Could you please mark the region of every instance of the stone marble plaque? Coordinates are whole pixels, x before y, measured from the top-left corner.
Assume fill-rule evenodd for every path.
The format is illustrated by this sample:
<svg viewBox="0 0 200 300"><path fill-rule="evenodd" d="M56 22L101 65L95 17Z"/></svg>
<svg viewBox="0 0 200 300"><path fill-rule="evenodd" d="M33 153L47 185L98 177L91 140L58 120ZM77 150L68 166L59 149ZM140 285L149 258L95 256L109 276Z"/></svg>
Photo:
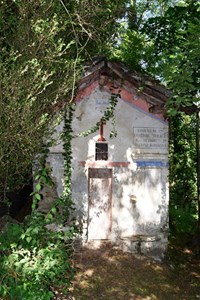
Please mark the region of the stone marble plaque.
<svg viewBox="0 0 200 300"><path fill-rule="evenodd" d="M135 146L141 149L146 149L144 148L151 149L166 149L168 146L168 132L166 128L152 127L134 127L133 130L133 142Z"/></svg>

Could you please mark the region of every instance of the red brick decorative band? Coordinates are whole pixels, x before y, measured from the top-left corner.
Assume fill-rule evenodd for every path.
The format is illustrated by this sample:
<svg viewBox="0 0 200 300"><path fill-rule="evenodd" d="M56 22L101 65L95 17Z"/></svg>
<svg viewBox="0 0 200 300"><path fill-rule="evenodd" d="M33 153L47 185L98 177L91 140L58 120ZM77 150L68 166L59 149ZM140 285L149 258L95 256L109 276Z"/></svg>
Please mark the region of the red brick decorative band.
<svg viewBox="0 0 200 300"><path fill-rule="evenodd" d="M130 164L130 162L119 162L103 161L79 161L79 165L89 167L128 167Z"/></svg>

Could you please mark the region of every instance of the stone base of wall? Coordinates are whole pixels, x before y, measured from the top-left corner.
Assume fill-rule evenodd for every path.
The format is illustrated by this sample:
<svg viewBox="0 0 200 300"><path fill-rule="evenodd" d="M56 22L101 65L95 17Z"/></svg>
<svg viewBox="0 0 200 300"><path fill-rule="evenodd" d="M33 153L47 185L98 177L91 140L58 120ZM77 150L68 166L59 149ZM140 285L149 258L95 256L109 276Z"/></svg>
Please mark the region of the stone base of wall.
<svg viewBox="0 0 200 300"><path fill-rule="evenodd" d="M155 260L160 261L164 258L165 253L167 249L168 241L168 237L167 233L162 233L162 234L151 236L140 235L136 235L131 237L123 238L119 238L117 241L113 242L110 240L91 240L86 242L82 242L82 245L90 249L98 249L105 246L106 245L111 245L116 248L122 250L123 252L127 252L132 253L138 255L142 255L151 258Z"/></svg>
<svg viewBox="0 0 200 300"><path fill-rule="evenodd" d="M146 256L154 259L159 261L163 259L164 258L168 243L168 237L166 233L162 233L162 234L152 236L138 235L126 238L124 238L118 239L117 244L120 249L125 252L135 253L137 254Z"/></svg>

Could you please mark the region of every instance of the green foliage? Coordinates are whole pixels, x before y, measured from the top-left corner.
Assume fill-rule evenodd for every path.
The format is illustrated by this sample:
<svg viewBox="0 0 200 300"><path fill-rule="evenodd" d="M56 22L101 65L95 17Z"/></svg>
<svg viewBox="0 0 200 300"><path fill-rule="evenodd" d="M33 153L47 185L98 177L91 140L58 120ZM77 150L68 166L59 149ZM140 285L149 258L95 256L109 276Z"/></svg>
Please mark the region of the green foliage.
<svg viewBox="0 0 200 300"><path fill-rule="evenodd" d="M199 71L199 61L200 51L199 47L200 37L199 31L200 21L200 5L199 1L194 0L190 1L182 1L183 5L178 5L168 8L162 16L150 18L146 23L143 29L143 33L145 32L149 40L155 45L151 57L151 65L148 67L150 71L164 79L168 86L173 92L173 97L168 102L169 109L172 110L172 114L179 110L181 106L190 106L199 101L199 80L200 76Z"/></svg>
<svg viewBox="0 0 200 300"><path fill-rule="evenodd" d="M184 114L179 114L176 118L172 118L170 124L170 174L169 178L170 182L170 198L172 205L177 205L183 209L194 205L196 201L197 197L197 193L196 180L197 176L196 161L196 150L195 146L196 142L195 135L195 116L188 116Z"/></svg>
<svg viewBox="0 0 200 300"><path fill-rule="evenodd" d="M0 290L0 295L3 297L9 297L9 299L37 299L46 300L51 299L53 295L51 288L62 285L63 289L67 290L74 275L74 270L70 262L70 259L73 252L72 250L71 241L74 234L72 229L65 232L59 231L60 232L49 231L45 226L47 223L44 215L36 211L29 217L24 225L18 224L10 224L5 232L0 237L0 267L1 271L0 278L1 283Z"/></svg>
<svg viewBox="0 0 200 300"><path fill-rule="evenodd" d="M41 193L42 189L45 185L47 186L51 186L54 184L52 179L50 175L51 173L51 169L48 167L44 165L40 170L38 170L37 174L35 177L36 182L37 182L35 186L35 190L32 194L31 192L31 196L33 196L32 209L33 210L35 210L39 201L42 199Z"/></svg>
<svg viewBox="0 0 200 300"><path fill-rule="evenodd" d="M152 35L149 39L148 31L144 31L144 25L148 26L151 18L156 17L160 17L164 15L168 8L176 2L176 0L155 0L151 1L145 0L127 0L126 14L125 14L123 19L121 20L117 38L111 54L111 58L120 60L130 66L135 70L149 72L155 77L155 64L157 64L156 56L155 58L154 56L155 49L154 42Z"/></svg>
<svg viewBox="0 0 200 300"><path fill-rule="evenodd" d="M106 0L101 3L96 0L67 1L63 0L55 1L32 0L28 1L20 0L13 1L3 0L0 4L0 48L1 52L0 61L0 146L1 150L0 159L0 195L6 189L12 190L21 186L30 179L32 162L36 154L41 152L41 146L43 142L43 138L51 136L49 124L53 123L52 119L64 103L69 103L73 100L76 84L81 75L83 61L90 59L92 55L109 51L113 41L112 37L118 25L116 19L123 15L125 8L125 0L111 1Z"/></svg>
<svg viewBox="0 0 200 300"><path fill-rule="evenodd" d="M148 72L152 77L157 77L165 83L173 91L173 97L167 102L168 110L170 115L175 115L181 106L192 106L194 102L199 102L199 61L200 51L199 47L200 37L199 31L200 21L200 4L198 0L172 1L155 0L153 1L139 1L128 1L127 14L121 24L118 38L115 46L113 50L113 57L118 59L130 65L136 70Z"/></svg>
<svg viewBox="0 0 200 300"><path fill-rule="evenodd" d="M65 109L64 116L64 125L63 132L62 136L64 153L63 152L64 160L64 173L63 188L63 192L61 196L58 200L58 204L61 208L62 213L64 220L68 220L73 209L73 201L71 191L71 181L72 169L71 165L72 155L72 148L71 143L73 136L72 124L74 107L71 105Z"/></svg>
<svg viewBox="0 0 200 300"><path fill-rule="evenodd" d="M113 54L113 58L121 61L130 66L135 70L137 70L141 71L142 69L141 65L145 58L145 48L146 50L151 47L151 43L145 43L145 39L144 38L138 31L122 28L121 31L120 37L121 41L114 49Z"/></svg>
<svg viewBox="0 0 200 300"><path fill-rule="evenodd" d="M32 214L26 218L24 224L9 224L7 228L0 237L0 267L1 271L0 278L1 285L0 290L0 295L4 297L9 297L9 299L36 299L47 300L53 298L53 289L62 286L62 290L67 292L75 273L75 270L70 262L73 252L73 238L77 232L76 228L72 226L64 229L62 223L62 217L55 205L66 206L69 211L73 201L67 202L63 196L53 206L47 214L47 216L36 210L37 204L42 198L42 190L45 185L51 186L52 182L49 169L43 165L36 175L36 181L35 190L32 194L33 198ZM48 225L54 223L56 230L49 230ZM65 173L67 177L70 183L70 175ZM45 164L45 159L42 157L41 161ZM64 219L68 218L67 214Z"/></svg>
<svg viewBox="0 0 200 300"><path fill-rule="evenodd" d="M170 171L169 175L170 189L170 204L169 208L170 218L170 228L173 233L193 233L197 227L197 188L196 181L197 177L196 158L196 150L195 145L196 141L195 136L196 125L195 116L189 116L182 113L176 116L176 118L171 118L170 125Z"/></svg>
<svg viewBox="0 0 200 300"><path fill-rule="evenodd" d="M64 151L64 190L62 195L53 205L46 215L36 210L38 202L42 199L42 191L45 186L52 186L53 182L50 176L51 171L46 165L46 158L48 154L48 150L44 150L39 158L39 162L41 167L36 174L35 178L36 182L33 194L32 214L26 220L24 224L10 224L5 231L0 237L0 270L1 268L0 280L1 284L0 289L0 296L11 299L50 300L53 296L53 290L57 287L62 287L62 291L67 293L72 280L74 278L75 270L72 265L71 260L73 253L73 239L77 233L77 229L70 217L70 213L73 207L73 203L71 195L71 146L72 132L71 125L73 114L73 108L68 105L65 116L65 125L63 133ZM48 227L53 224L55 229L51 230ZM68 227L63 227L66 222Z"/></svg>
<svg viewBox="0 0 200 300"><path fill-rule="evenodd" d="M175 235L183 233L192 234L196 232L197 224L197 210L195 206L192 207L191 205L187 207L182 208L182 207L176 205L170 204L169 208L170 222L170 232L174 235L175 233Z"/></svg>

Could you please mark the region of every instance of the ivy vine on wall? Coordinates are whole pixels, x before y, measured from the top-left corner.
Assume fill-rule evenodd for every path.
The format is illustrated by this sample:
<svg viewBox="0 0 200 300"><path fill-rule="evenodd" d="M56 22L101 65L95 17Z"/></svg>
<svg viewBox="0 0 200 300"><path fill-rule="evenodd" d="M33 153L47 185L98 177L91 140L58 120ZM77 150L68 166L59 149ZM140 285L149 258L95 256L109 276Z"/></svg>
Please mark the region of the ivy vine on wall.
<svg viewBox="0 0 200 300"><path fill-rule="evenodd" d="M102 117L95 125L88 129L79 133L76 135L73 136L76 137L85 137L91 134L96 132L99 128L101 123L104 122L109 121L111 118L112 120L112 128L113 128L110 133L110 138L116 137L117 134L115 126L115 121L114 112L118 102L118 98L121 98L120 91L121 93L120 87L117 92L113 92L114 86L111 86L111 95L109 100L109 104L104 112L103 116Z"/></svg>

